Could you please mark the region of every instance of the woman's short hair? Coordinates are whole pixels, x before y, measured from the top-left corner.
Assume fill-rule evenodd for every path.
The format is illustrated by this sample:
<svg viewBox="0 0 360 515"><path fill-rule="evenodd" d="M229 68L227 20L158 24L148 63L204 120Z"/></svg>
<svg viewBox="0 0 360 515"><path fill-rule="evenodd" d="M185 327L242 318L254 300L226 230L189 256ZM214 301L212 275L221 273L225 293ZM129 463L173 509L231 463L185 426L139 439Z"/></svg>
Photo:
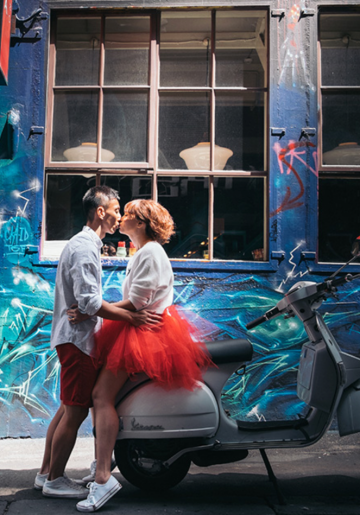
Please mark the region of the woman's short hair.
<svg viewBox="0 0 360 515"><path fill-rule="evenodd" d="M128 213L133 215L141 221L145 223L147 236L152 240L156 241L161 244L167 243L175 232L175 225L173 219L167 209L157 202L152 200L136 199L126 204L124 210Z"/></svg>
<svg viewBox="0 0 360 515"><path fill-rule="evenodd" d="M115 199L119 201L120 200L119 195L117 191L107 186L94 186L87 191L84 196L82 200L83 208L85 216L87 221L93 221L96 210L100 205L107 208L111 200Z"/></svg>

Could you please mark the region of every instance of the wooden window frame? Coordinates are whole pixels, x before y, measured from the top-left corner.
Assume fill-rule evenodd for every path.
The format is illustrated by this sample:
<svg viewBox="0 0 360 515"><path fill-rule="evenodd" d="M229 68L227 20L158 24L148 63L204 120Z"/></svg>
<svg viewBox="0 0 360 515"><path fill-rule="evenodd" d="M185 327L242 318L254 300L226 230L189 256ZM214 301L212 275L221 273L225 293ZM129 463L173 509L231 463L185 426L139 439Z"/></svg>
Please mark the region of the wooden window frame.
<svg viewBox="0 0 360 515"><path fill-rule="evenodd" d="M214 185L214 177L258 177L264 179L264 262L269 261L268 237L269 224L268 209L268 168L269 82L269 10L266 6L254 7L238 7L232 6L228 8L193 8L194 11L211 11L211 71L209 87L161 87L159 81L160 41L160 10L135 10L130 13L126 10L113 12L105 9L92 13L70 10L55 11L52 20L49 55L48 101L46 118L45 165L45 173L75 174L84 171L96 174L96 184L100 184L101 174L130 175L140 175L149 174L152 179L152 199L158 200L157 179L162 176L203 177L208 179L209 186L208 209L209 261L213 263L220 260L214 258ZM100 163L51 161L51 155L53 131L54 99L55 91L76 91L99 90L97 141L97 158L99 159L102 137L102 101L104 93L107 89L116 90L137 90L141 89L149 91L148 122L148 160L144 162L108 162ZM210 170L198 170L157 169L158 149L159 109L159 96L161 92L195 92L209 91L210 95L211 122L210 127ZM215 140L215 97L217 91L255 91L264 93L264 171L243 171L215 170L214 156ZM218 87L215 83L216 64L215 55L216 23L216 12L229 10L266 12L266 23L267 31L266 50L267 66L265 87ZM129 17L150 15L149 80L148 86L107 86L103 84L104 70L105 42L104 31L106 17L117 17L122 16ZM100 65L100 78L98 86L55 86L56 51L56 26L58 18L101 18ZM247 263L239 260L235 263ZM45 241L45 233L42 240Z"/></svg>

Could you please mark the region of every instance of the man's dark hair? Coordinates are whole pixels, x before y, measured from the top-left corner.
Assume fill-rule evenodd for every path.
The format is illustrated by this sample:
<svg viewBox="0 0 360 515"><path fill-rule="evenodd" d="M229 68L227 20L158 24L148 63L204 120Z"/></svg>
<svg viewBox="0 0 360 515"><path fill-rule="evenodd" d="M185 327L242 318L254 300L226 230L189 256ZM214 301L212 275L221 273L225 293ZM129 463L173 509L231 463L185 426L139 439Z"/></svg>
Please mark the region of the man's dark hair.
<svg viewBox="0 0 360 515"><path fill-rule="evenodd" d="M96 210L100 205L106 208L111 200L115 199L119 201L120 199L119 195L117 191L107 186L94 186L87 191L84 196L82 200L84 213L87 221L93 221Z"/></svg>

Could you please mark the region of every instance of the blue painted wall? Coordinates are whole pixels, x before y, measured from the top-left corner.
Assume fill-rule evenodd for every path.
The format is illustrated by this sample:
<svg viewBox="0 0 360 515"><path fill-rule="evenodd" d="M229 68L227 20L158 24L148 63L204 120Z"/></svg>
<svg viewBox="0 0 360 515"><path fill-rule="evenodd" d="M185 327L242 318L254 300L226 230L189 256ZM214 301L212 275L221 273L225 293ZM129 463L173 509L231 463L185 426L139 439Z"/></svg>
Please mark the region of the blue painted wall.
<svg viewBox="0 0 360 515"><path fill-rule="evenodd" d="M255 355L244 376L231 378L225 388L224 404L233 416L251 420L266 419L295 418L307 408L297 399L295 392L296 375L301 345L307 338L297 319L276 319L249 334L245 328L246 322L259 316L279 300L283 292L300 279L318 280L326 270L303 256L316 251L317 239L317 138L300 138L301 127L317 127L315 34L313 17L299 21L299 8L306 6L304 1L277 0L271 8L285 8L286 18L270 17L270 40L271 81L270 88L270 127L286 127L286 134L282 137L269 135L269 229L270 265L242 268L226 267L214 269L210 263L197 269L190 264L176 267L175 301L186 309L208 339L250 337L254 343ZM59 402L59 371L57 357L49 348L56 267L39 261L36 254L31 254L40 244L43 199L44 157L44 133L31 127L45 127L46 89L46 66L48 47L49 19L42 14L31 27L26 23L19 23L11 42L9 84L0 88L0 137L9 142L7 153L1 155L0 172L0 437L43 436ZM359 338L359 293L356 285L349 285L339 304L334 300L325 304L326 318L343 348L358 354ZM108 301L118 299L125 270L105 264L103 274L104 296ZM31 0L17 0L14 5L18 18L25 19L40 8L45 13L50 13L47 1ZM81 429L84 434L91 430L88 420Z"/></svg>

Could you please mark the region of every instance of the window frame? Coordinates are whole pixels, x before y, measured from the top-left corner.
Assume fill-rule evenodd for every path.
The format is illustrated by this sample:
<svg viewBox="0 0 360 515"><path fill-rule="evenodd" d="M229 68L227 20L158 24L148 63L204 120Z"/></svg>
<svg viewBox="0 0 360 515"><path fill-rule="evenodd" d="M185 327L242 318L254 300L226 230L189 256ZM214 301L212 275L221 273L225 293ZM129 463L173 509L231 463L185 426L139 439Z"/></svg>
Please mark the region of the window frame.
<svg viewBox="0 0 360 515"><path fill-rule="evenodd" d="M322 50L320 33L321 15L325 14L336 15L356 13L359 14L359 7L354 5L344 5L340 6L332 5L326 6L318 6L317 34L317 81L318 85L317 89L318 113L318 181L324 180L339 179L350 180L348 179L360 178L360 165L335 165L323 164L323 92L339 93L355 91L360 92L360 86L327 86L322 84ZM333 272L338 270L339 266L344 265L344 262L332 262L322 261L317 258L316 262L309 266L310 273L325 272ZM360 263L351 263L345 267L343 271L353 272L359 270ZM320 225L318 216L318 234L317 241L319 246Z"/></svg>
<svg viewBox="0 0 360 515"><path fill-rule="evenodd" d="M211 81L209 87L161 87L159 82L160 22L161 13L167 9L136 9L130 12L125 9L114 12L105 8L100 9L93 13L79 11L78 9L54 10L51 19L51 31L49 52L48 101L46 116L45 163L45 184L47 174L59 173L64 174L76 174L84 171L96 175L96 184L100 184L102 174L129 175L150 175L152 184L152 199L158 200L157 178L162 176L199 177L207 178L209 187L208 225L209 245L209 260L189 259L184 263L214 269L218 268L273 269L270 257L269 246L269 142L270 70L270 6L262 5L258 7L252 6L207 7L209 8L193 7L191 11L211 11ZM116 162L92 163L61 161L52 161L51 157L53 130L54 102L56 91L84 91L88 90L99 91L97 139L97 155L99 159L102 137L102 99L106 90L138 90L142 88L149 91L147 148L148 160L144 162ZM264 224L263 228L264 248L264 261L221 260L214 258L214 177L261 177L264 182ZM210 95L211 122L210 127L210 170L195 170L159 169L157 165L159 121L159 100L161 92L194 92L208 91ZM215 128L215 99L216 91L261 91L264 95L264 171L234 171L214 169ZM215 68L216 12L229 10L266 12L266 59L267 65L264 87L217 87L215 83ZM107 17L122 17L143 16L150 15L149 78L148 86L108 86L104 85L105 21ZM101 19L99 86L55 86L56 58L56 27L58 19L67 17L83 19L92 17ZM43 223L42 248L45 243L45 223ZM184 262L179 258L171 258L171 262ZM43 219L46 219L46 206L44 202ZM111 258L111 265L115 264L117 258ZM40 261L47 262L46 254ZM179 7L172 10L182 12Z"/></svg>

